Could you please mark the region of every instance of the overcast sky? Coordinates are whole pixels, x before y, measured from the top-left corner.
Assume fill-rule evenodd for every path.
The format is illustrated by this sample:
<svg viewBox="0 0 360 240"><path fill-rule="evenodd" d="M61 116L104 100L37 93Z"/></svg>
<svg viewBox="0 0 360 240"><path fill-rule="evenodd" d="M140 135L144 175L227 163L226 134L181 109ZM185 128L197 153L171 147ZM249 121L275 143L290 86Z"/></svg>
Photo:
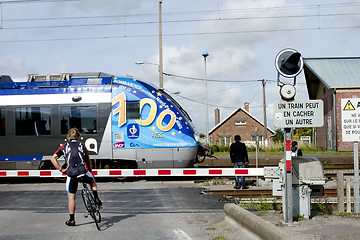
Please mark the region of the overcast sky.
<svg viewBox="0 0 360 240"><path fill-rule="evenodd" d="M219 107L222 120L246 102L250 102L250 113L260 120L264 121L262 86L260 79L266 79L266 105L268 126L274 129L273 122L273 103L280 100L279 89L276 83L277 74L274 64L276 54L285 48L293 48L300 52L304 58L319 57L338 57L359 56L360 18L360 1L341 0L303 1L280 0L276 1L262 0L164 0L162 4L164 73L190 78L164 76L164 88L169 92L181 92L175 98L189 114L200 133L205 133L205 81L203 52L208 51L207 65L209 116L209 129L214 128L214 109ZM58 0L1 1L0 70L2 75L9 75L16 81L26 81L26 76L31 73L44 74L74 72L104 72L121 76L131 75L136 78L159 85L158 69L156 65L135 65L137 61L158 64L159 45L158 40L159 25L158 20L159 1L155 0L84 0L80 1ZM308 100L304 76L300 74L297 79L295 100ZM292 82L292 79L281 79L286 82Z"/></svg>

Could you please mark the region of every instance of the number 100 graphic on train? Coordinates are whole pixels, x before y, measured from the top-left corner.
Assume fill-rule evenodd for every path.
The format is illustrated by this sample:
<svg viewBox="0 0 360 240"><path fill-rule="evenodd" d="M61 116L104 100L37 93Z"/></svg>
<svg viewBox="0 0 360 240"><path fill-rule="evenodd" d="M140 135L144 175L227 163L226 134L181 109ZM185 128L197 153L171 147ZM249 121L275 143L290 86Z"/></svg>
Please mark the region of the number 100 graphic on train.
<svg viewBox="0 0 360 240"><path fill-rule="evenodd" d="M66 141L66 132L73 127L77 127L83 136L81 140L86 145L94 168L175 168L192 167L195 162L199 143L190 118L181 106L170 96L165 91L156 88L148 83L131 78L117 77L103 73L77 74L41 75L29 75L28 82L15 82L7 80L0 83L0 169L48 169L52 167L49 160L57 148Z"/></svg>

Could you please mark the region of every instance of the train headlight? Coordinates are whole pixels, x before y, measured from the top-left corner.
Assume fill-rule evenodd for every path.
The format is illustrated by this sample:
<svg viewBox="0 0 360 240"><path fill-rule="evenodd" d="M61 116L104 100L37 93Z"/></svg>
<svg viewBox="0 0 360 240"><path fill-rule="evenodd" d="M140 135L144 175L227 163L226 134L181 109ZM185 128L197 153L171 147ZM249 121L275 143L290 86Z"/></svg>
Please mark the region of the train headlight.
<svg viewBox="0 0 360 240"><path fill-rule="evenodd" d="M200 137L198 133L195 133L194 136L195 139L198 143L200 141Z"/></svg>

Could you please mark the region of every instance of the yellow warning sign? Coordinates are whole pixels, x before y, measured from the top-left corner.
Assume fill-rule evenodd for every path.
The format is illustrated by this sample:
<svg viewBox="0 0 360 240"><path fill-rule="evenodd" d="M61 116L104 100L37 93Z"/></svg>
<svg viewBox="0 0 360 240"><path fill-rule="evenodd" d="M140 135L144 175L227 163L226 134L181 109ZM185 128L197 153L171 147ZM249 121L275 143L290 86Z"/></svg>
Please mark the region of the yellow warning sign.
<svg viewBox="0 0 360 240"><path fill-rule="evenodd" d="M348 100L343 110L355 110L355 109L351 102L349 101L351 100Z"/></svg>

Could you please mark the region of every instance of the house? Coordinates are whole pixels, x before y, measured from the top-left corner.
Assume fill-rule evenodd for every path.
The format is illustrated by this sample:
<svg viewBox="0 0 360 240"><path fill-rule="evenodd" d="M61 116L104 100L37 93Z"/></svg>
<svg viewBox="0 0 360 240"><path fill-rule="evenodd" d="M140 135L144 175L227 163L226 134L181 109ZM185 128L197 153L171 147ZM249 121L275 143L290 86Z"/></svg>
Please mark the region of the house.
<svg viewBox="0 0 360 240"><path fill-rule="evenodd" d="M331 151L353 151L353 142L342 142L341 107L341 99L350 98L360 98L360 57L343 57L341 58L304 58L304 72L309 98L310 100L317 99L323 100L324 106L324 126L314 129L316 145L327 149Z"/></svg>
<svg viewBox="0 0 360 240"><path fill-rule="evenodd" d="M235 135L240 135L242 139L241 141L246 143L255 145L256 141L256 131L257 133L259 144L263 143L267 146L272 135L276 132L268 127L267 128L267 139L264 139L264 124L255 117L249 113L249 103L245 103L243 108L240 107L222 121L220 123L220 110L215 108L215 127L209 131L210 142L215 145L228 145L232 143Z"/></svg>

